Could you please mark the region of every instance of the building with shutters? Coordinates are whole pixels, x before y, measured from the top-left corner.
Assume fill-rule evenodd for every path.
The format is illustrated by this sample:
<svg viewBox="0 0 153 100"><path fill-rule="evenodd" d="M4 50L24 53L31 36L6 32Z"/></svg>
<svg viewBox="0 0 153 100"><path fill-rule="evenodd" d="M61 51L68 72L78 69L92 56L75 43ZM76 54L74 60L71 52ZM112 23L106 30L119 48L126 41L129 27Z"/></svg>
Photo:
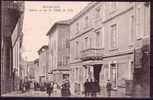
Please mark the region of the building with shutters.
<svg viewBox="0 0 153 100"><path fill-rule="evenodd" d="M1 4L1 16L1 37L1 57L1 94L7 93L12 91L18 89L19 71L20 69L19 70L20 63L19 65L20 57L20 50L22 42L22 37L23 35L22 30L22 26L24 10L24 2L22 1L2 1Z"/></svg>
<svg viewBox="0 0 153 100"><path fill-rule="evenodd" d="M70 20L65 20L63 21L54 22L56 23L52 26L47 34L47 35L49 38L49 70L48 74L50 78L50 80L51 80L58 83L60 86L62 82L65 78L69 79L69 58L70 48L69 41L70 35L69 28Z"/></svg>
<svg viewBox="0 0 153 100"><path fill-rule="evenodd" d="M147 61L144 64L142 59L144 55L139 49L142 48L145 43L148 45L144 50L149 54L149 48L150 42L149 44L150 36L150 4L147 2L92 2L85 7L82 11L72 18L72 21L70 25L70 66L71 72L70 76L71 84L71 90L72 94L82 95L84 91L84 83L87 79L95 81L98 81L100 88L101 92L99 94L103 93L106 97L106 85L108 79L112 82L112 97L138 96L149 97L149 71L149 56L145 56ZM141 91L137 92L136 86L137 85L141 86ZM142 67L147 70L143 71L142 72ZM142 80L144 82L141 84Z"/></svg>

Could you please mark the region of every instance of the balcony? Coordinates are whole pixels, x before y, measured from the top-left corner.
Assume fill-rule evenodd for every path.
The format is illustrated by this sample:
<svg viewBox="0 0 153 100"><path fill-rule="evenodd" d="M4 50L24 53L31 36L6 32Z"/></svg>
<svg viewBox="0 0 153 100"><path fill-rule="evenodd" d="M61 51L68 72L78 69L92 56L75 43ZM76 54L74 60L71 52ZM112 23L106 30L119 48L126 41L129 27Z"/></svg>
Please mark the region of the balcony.
<svg viewBox="0 0 153 100"><path fill-rule="evenodd" d="M88 49L83 50L79 53L81 53L81 58L80 59L84 61L91 60L102 60L103 58L103 49L92 48L88 48Z"/></svg>

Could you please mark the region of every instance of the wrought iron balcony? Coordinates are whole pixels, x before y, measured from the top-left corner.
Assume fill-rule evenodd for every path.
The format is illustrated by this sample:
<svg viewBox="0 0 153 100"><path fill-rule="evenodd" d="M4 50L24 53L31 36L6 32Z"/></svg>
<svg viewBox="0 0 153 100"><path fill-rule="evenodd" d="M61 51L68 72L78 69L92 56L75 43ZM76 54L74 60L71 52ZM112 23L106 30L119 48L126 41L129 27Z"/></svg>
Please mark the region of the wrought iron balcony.
<svg viewBox="0 0 153 100"><path fill-rule="evenodd" d="M103 58L103 49L92 48L88 48L88 49L83 50L79 53L81 53L81 58L80 59L84 61L87 60L102 60Z"/></svg>

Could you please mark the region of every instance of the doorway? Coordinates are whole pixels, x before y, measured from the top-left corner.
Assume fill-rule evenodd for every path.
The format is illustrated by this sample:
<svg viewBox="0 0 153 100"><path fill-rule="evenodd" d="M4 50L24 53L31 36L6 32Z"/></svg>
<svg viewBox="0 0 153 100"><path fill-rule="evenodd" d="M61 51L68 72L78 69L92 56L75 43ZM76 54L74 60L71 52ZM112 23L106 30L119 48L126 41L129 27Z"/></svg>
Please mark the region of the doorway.
<svg viewBox="0 0 153 100"><path fill-rule="evenodd" d="M100 77L100 73L102 66L102 64L95 64L97 65L93 65L94 69L94 80L96 80L99 84Z"/></svg>

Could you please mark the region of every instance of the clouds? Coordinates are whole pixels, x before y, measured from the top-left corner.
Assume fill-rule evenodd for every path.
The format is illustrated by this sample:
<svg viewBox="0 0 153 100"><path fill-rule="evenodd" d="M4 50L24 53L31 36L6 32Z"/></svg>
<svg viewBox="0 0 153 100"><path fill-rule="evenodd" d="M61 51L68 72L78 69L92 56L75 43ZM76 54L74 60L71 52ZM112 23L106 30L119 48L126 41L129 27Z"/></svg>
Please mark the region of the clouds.
<svg viewBox="0 0 153 100"><path fill-rule="evenodd" d="M43 45L49 44L48 43L48 38L46 35L49 29L50 29L54 22L61 20L64 20L72 18L75 15L86 6L89 2L59 2L37 1L25 1L25 9L23 27L23 31L24 35L23 40L23 45L25 49L24 56L27 56L28 60L33 60L38 57L37 50ZM61 11L58 10L60 9ZM57 9L54 9L55 8ZM66 10L63 10L64 9Z"/></svg>

